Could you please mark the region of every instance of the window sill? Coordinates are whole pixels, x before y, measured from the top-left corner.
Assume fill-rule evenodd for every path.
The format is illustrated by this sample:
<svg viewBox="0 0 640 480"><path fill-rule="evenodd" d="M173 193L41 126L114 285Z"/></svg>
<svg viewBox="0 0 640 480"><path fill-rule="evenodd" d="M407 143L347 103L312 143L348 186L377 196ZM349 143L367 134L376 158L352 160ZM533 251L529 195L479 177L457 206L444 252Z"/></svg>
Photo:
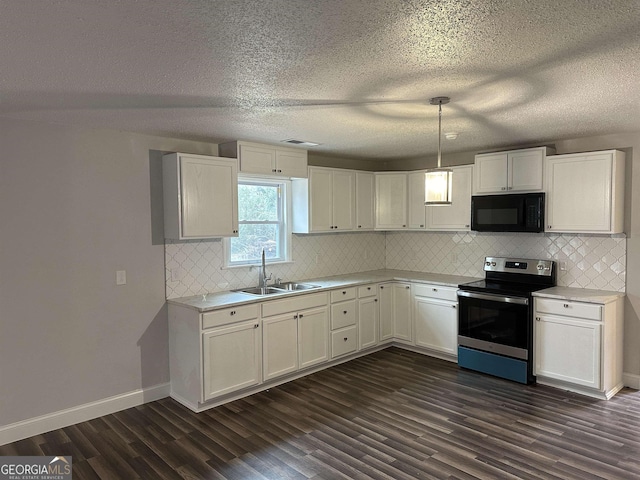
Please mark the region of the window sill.
<svg viewBox="0 0 640 480"><path fill-rule="evenodd" d="M219 268L222 270L228 270L244 268L248 268L249 270L262 268L260 263L256 263L254 264L232 265L224 265ZM295 262L292 260L285 260L287 261L270 262L266 262L266 267L269 268L269 266L278 265L288 264L292 264Z"/></svg>

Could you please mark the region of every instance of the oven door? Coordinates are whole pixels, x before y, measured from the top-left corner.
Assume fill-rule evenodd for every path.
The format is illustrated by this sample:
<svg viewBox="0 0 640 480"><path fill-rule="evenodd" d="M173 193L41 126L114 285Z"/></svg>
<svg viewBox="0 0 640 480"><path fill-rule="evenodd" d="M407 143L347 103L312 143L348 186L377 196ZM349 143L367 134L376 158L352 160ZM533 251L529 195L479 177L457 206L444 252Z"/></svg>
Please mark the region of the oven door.
<svg viewBox="0 0 640 480"><path fill-rule="evenodd" d="M459 290L458 345L483 351L529 361L529 352L532 341L532 327L530 303L528 298Z"/></svg>

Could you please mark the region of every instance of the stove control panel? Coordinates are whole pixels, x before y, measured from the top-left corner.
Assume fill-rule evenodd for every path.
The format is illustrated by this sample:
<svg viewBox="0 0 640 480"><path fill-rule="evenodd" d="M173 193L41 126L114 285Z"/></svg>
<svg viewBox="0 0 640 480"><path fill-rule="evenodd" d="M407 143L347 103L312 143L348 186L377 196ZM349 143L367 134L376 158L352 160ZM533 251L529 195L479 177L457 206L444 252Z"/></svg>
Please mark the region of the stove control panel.
<svg viewBox="0 0 640 480"><path fill-rule="evenodd" d="M554 262L550 260L527 259L498 257L485 257L484 271L489 272L506 272L520 274L529 274L545 276L551 276L554 268Z"/></svg>

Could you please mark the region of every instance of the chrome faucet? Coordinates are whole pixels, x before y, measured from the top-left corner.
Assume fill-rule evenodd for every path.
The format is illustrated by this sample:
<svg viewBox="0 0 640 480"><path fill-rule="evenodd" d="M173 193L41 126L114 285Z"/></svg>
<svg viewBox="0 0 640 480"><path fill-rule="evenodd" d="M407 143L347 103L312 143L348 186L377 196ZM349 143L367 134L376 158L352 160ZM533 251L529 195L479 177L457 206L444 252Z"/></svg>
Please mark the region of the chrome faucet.
<svg viewBox="0 0 640 480"><path fill-rule="evenodd" d="M266 273L266 269L265 252L263 248L262 252L261 261L261 269L259 279L259 287L265 287L267 286L267 282L272 279L272 274L271 274L267 277Z"/></svg>

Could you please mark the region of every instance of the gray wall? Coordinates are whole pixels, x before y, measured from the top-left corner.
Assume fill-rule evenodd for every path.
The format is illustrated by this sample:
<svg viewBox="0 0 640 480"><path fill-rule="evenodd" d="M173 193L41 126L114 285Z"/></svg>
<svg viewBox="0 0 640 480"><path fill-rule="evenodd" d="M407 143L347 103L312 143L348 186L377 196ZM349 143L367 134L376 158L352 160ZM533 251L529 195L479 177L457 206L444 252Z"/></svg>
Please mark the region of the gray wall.
<svg viewBox="0 0 640 480"><path fill-rule="evenodd" d="M215 145L101 130L93 130L0 119L0 142L3 156L0 166L0 214L2 233L0 240L0 425L5 425L168 381L164 261L161 218L158 162L162 151L185 151L204 154L217 154ZM628 273L625 337L625 373L640 374L640 209L632 208L640 202L640 160L632 153L640 151L639 133L556 142L559 152L616 148L625 148L629 155L627 183ZM115 286L115 270L127 270L126 286Z"/></svg>
<svg viewBox="0 0 640 480"><path fill-rule="evenodd" d="M152 224L151 192L158 200L160 172L155 166L163 150L217 155L218 146L111 131L86 130L31 122L0 120L0 143L2 150L0 169L0 215L2 232L0 240L0 426L162 383L168 382L167 318L165 307L164 248L157 208ZM115 286L115 270L127 270L127 285Z"/></svg>

